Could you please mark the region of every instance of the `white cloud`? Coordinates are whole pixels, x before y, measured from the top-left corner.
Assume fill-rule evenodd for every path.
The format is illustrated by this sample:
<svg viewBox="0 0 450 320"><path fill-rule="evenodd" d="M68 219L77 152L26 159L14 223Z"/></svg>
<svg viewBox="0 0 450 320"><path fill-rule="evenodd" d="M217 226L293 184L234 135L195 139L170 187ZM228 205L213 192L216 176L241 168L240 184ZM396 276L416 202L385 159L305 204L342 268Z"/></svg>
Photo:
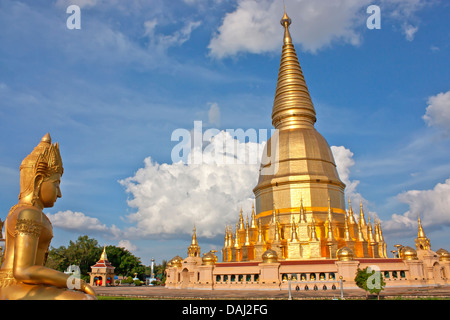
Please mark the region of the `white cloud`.
<svg viewBox="0 0 450 320"><path fill-rule="evenodd" d="M214 102L215 103L210 103L210 108L208 112L208 120L209 124L213 125L220 126L220 109L218 104Z"/></svg>
<svg viewBox="0 0 450 320"><path fill-rule="evenodd" d="M406 39L406 40L411 41L415 40L414 39L415 34L418 30L419 29L417 26L415 27L409 24L404 23L406 24L403 25L403 32L405 33Z"/></svg>
<svg viewBox="0 0 450 320"><path fill-rule="evenodd" d="M136 212L127 216L128 220L136 226L125 231L127 238L136 237L140 238L159 236L173 237L182 234L190 234L195 223L198 235L204 237L212 237L222 233L225 225L235 224L241 205L245 215L251 213L251 207L254 196L252 190L257 184L259 172L259 162L265 143L238 141L225 131L221 131L211 139L211 143L198 148L194 147L184 163L180 162L171 164L158 164L150 158L144 159L145 167L138 170L134 176L120 181L130 196L128 204L131 208L135 208ZM343 147L332 147L339 173L349 189L347 193L354 201L365 200L356 190L359 181L350 181L350 169L354 163L351 151ZM197 159L202 156L200 164L194 164L193 158ZM223 147L234 145L234 151ZM248 159L259 159L253 163L249 163ZM236 164L228 164L230 161Z"/></svg>
<svg viewBox="0 0 450 320"><path fill-rule="evenodd" d="M282 7L278 1L270 0L240 0L235 11L227 14L217 32L211 40L209 45L210 53L213 57L222 58L243 52L260 53L278 50L282 39L282 28L279 22L283 14ZM336 41L356 45L360 43L360 36L355 30L355 26L361 26L365 17L361 12L362 8L366 7L370 1L366 0L333 0L321 1L303 0L295 2L289 2L287 10L289 15L292 19L291 32L295 41L301 43L304 49L313 52Z"/></svg>
<svg viewBox="0 0 450 320"><path fill-rule="evenodd" d="M404 234L406 235L417 232L417 221L419 214L424 228L432 229L450 225L450 178L443 183L437 183L433 189L425 190L413 190L407 191L398 195L398 200L409 205L409 210L402 214L393 214L391 220L383 222L383 229L390 233Z"/></svg>
<svg viewBox="0 0 450 320"><path fill-rule="evenodd" d="M353 204L359 204L361 201L366 208L366 210L369 203L361 194L356 191L356 189L360 182L359 180L350 180L351 168L354 166L355 162L353 158L353 153L348 149L343 146L331 146L331 150L333 154L336 164L338 173L341 180L346 186L345 193L347 200L350 198ZM376 213L371 213L371 215Z"/></svg>
<svg viewBox="0 0 450 320"><path fill-rule="evenodd" d="M422 117L429 126L433 126L438 127L446 131L450 131L450 91L446 91L448 92L438 94L434 96L429 97L428 102L428 106L426 109L426 114Z"/></svg>
<svg viewBox="0 0 450 320"><path fill-rule="evenodd" d="M107 227L105 224L101 223L99 219L92 217L86 216L84 213L67 210L68 211L60 211L54 214L46 214L52 223L53 226L66 230L71 231L93 233L98 233L106 235L110 237L116 237L120 234L120 230L115 226Z"/></svg>
<svg viewBox="0 0 450 320"><path fill-rule="evenodd" d="M365 29L366 21L369 16L366 11L367 7L374 2L370 0L299 0L287 2L287 12L293 21L290 29L294 42L301 44L303 50L313 52L329 46L336 43L343 44L360 45L362 38L362 33ZM271 0L238 0L235 11L226 14L221 25L211 40L209 46L211 56L219 59L247 52L257 54L279 50L282 39L282 29L279 22L283 14L283 7L279 1ZM399 24L408 41L412 41L415 34L418 30L416 13L430 2L426 0L380 0L381 20L395 24ZM414 21L415 27L411 24L410 20Z"/></svg>
<svg viewBox="0 0 450 320"><path fill-rule="evenodd" d="M197 235L205 237L213 237L224 231L225 225L234 224L241 206L245 212L250 213L253 195L252 189L257 184L259 163L247 164L235 158L236 154L243 152L256 153L262 149L263 144L251 142L240 142L232 138L230 134L222 131L212 139L210 152L196 148L190 150L194 157L203 156L201 164L186 164L181 162L170 164L160 164L153 162L151 158L145 159L145 167L138 170L134 176L120 181L132 198L128 200L129 207L136 208L136 212L128 216L129 221L137 226L127 230L128 235L138 237L150 237L155 235L178 236L184 233L190 234L194 223L197 229ZM222 148L223 144L234 144L237 153L227 151ZM259 154L249 156L259 159ZM227 164L228 160L237 164Z"/></svg>
<svg viewBox="0 0 450 320"><path fill-rule="evenodd" d="M66 8L71 5L76 5L80 7L81 8L88 8L96 6L100 1L98 0L57 0L55 4L57 6Z"/></svg>
<svg viewBox="0 0 450 320"><path fill-rule="evenodd" d="M155 50L160 53L165 52L168 48L176 46L180 46L190 39L191 33L202 24L200 21L192 21L186 22L182 28L176 31L169 35L166 35L156 32L156 28L158 24L157 18L144 22L144 34L149 40L149 49Z"/></svg>
<svg viewBox="0 0 450 320"><path fill-rule="evenodd" d="M131 252L133 252L137 250L137 246L136 246L133 244L128 240L120 240L117 246L125 249Z"/></svg>

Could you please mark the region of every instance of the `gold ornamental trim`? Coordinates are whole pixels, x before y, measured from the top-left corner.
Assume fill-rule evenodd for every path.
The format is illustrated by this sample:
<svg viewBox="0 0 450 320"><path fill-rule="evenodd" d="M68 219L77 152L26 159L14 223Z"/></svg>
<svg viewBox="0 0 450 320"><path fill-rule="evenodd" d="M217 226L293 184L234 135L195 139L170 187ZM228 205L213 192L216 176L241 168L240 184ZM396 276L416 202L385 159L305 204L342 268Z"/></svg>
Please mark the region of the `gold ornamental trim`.
<svg viewBox="0 0 450 320"><path fill-rule="evenodd" d="M286 213L297 213L301 212L299 207L294 207L296 208L288 208L276 209L278 214L279 213L281 214ZM327 212L329 208L327 207L304 207L305 212L306 211L318 211ZM273 215L273 210L270 210L259 213L256 217L257 219L259 218ZM332 212L335 213L339 213L346 214L345 210L343 210L339 208L332 208Z"/></svg>
<svg viewBox="0 0 450 320"><path fill-rule="evenodd" d="M27 219L18 219L16 223L15 231L15 235L29 235L35 237L39 237L41 233L42 228L42 224L33 220Z"/></svg>
<svg viewBox="0 0 450 320"><path fill-rule="evenodd" d="M12 269L3 269L5 270L0 270L0 288L9 286L18 283L18 281L14 278Z"/></svg>

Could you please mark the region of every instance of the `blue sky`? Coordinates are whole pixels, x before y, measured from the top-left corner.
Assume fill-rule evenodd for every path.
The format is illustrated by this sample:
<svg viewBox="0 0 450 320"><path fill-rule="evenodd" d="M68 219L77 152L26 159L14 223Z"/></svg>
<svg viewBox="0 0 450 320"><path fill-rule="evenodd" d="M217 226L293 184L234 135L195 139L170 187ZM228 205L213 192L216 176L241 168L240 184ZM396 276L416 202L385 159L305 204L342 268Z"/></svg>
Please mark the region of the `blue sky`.
<svg viewBox="0 0 450 320"><path fill-rule="evenodd" d="M4 138L0 142L0 210L3 220L19 195L19 164L47 132L60 144L65 171L61 185L63 197L48 211L54 227L53 246L66 245L83 233L96 238L101 244L125 245L148 265L152 257L159 261L178 255L185 256L192 228L195 222L203 252L221 247L225 225L234 225L241 205L249 213L253 188L257 178L257 167L250 165L221 167L209 164L195 168L172 163L171 152L177 143L170 138L175 129L193 130L195 121L202 121L204 129L271 129L271 112L281 52L283 2L279 0L188 0L180 1L100 0L14 1L0 0L0 132ZM317 113L316 127L333 148L342 178L348 186L347 194L356 204L362 200L368 213L381 219L388 244L413 245L419 212L434 250L441 248L450 249L449 227L450 223L450 23L450 3L436 0L323 0L288 0L285 5L292 20L291 33ZM374 4L381 8L381 30L370 30L366 27L367 7ZM73 3L81 8L81 29L68 30L66 9Z"/></svg>

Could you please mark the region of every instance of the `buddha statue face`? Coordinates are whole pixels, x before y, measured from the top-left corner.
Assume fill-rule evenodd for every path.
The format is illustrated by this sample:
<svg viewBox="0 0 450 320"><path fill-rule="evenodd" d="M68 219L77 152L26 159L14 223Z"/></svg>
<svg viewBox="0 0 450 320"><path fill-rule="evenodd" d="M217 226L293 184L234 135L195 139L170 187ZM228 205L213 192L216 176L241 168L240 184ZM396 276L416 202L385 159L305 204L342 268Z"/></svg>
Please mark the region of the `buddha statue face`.
<svg viewBox="0 0 450 320"><path fill-rule="evenodd" d="M43 208L48 207L53 207L58 197L61 197L61 192L59 186L63 171L62 162L59 150L59 144L51 144L51 139L49 133L43 137L41 141L27 157L22 162L20 169L21 193L20 191L19 199L23 204L36 205Z"/></svg>
<svg viewBox="0 0 450 320"><path fill-rule="evenodd" d="M45 208L53 207L57 199L61 197L60 184L61 176L58 172L44 179L40 186L39 194L39 198Z"/></svg>

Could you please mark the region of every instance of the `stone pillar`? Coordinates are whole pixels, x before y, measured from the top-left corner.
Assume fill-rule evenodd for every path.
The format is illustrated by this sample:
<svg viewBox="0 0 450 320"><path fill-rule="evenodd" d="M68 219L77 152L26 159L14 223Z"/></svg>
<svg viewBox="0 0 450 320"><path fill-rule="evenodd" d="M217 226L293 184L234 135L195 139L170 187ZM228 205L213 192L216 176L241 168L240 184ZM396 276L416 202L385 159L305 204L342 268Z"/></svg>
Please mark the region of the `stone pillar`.
<svg viewBox="0 0 450 320"><path fill-rule="evenodd" d="M213 273L214 269L214 265L202 265L198 267L199 271L199 283L200 281L199 287L203 288L212 289L213 289L214 281L214 277Z"/></svg>
<svg viewBox="0 0 450 320"><path fill-rule="evenodd" d="M344 286L356 286L356 285L354 281L357 271L357 269L359 265L359 261L352 260L350 261L336 261L335 263L337 267L338 274L338 278L342 276L344 281Z"/></svg>
<svg viewBox="0 0 450 320"><path fill-rule="evenodd" d="M260 267L260 272L259 283L261 287L261 289L278 289L280 285L279 273L279 269L280 263L276 262L278 263L261 263L257 265Z"/></svg>

